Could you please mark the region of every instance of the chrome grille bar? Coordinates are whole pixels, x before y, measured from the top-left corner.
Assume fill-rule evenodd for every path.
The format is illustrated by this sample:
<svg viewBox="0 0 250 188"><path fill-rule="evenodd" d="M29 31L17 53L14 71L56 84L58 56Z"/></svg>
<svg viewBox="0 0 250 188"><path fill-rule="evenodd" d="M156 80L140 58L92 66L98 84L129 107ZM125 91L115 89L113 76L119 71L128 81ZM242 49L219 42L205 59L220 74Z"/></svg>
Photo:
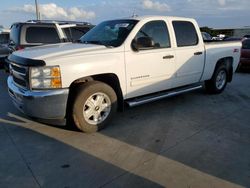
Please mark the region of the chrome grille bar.
<svg viewBox="0 0 250 188"><path fill-rule="evenodd" d="M29 68L25 66L19 65L15 63L11 62L10 67L10 73L12 74L14 82L17 86L24 88L28 88L29 87L28 80L28 76Z"/></svg>

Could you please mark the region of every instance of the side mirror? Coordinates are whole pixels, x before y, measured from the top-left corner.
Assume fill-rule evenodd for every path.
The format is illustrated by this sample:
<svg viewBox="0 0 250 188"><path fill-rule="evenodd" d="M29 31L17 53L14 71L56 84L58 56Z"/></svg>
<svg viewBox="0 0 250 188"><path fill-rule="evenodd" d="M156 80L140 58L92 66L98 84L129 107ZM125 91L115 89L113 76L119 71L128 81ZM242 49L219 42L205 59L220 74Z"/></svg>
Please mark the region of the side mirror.
<svg viewBox="0 0 250 188"><path fill-rule="evenodd" d="M135 51L144 50L152 48L156 47L155 46L155 44L153 40L149 37L140 37L137 39L133 39L132 43L131 44L132 49Z"/></svg>
<svg viewBox="0 0 250 188"><path fill-rule="evenodd" d="M133 39L131 45L132 50L136 52L140 51L139 50L138 46L137 41L136 39Z"/></svg>

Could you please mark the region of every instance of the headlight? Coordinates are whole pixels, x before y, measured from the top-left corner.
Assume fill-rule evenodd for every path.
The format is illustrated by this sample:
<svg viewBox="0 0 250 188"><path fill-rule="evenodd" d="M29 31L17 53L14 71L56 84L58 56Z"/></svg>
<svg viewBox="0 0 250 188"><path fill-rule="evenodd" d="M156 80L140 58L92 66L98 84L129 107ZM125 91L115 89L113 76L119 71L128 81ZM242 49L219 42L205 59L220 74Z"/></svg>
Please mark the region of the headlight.
<svg viewBox="0 0 250 188"><path fill-rule="evenodd" d="M30 79L31 88L34 89L44 89L61 88L62 86L61 79L61 75L59 66L48 67L48 66L46 67L33 67L31 68Z"/></svg>

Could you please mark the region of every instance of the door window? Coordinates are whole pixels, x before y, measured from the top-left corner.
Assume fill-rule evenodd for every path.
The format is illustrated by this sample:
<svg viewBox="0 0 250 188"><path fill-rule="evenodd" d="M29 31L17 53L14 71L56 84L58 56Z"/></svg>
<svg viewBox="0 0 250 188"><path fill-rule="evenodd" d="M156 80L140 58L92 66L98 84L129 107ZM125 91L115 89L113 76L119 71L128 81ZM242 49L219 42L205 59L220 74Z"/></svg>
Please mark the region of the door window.
<svg viewBox="0 0 250 188"><path fill-rule="evenodd" d="M150 38L152 41L152 46L147 46L148 42L142 43L139 44L142 45L141 48L146 49L148 47L151 49L167 48L171 47L170 42L169 34L167 26L165 22L163 21L152 21L147 23L140 29L135 38L135 40L139 41L140 39L145 38ZM144 44L146 46L143 46Z"/></svg>
<svg viewBox="0 0 250 188"><path fill-rule="evenodd" d="M177 46L180 47L190 46L194 46L198 44L198 38L196 30L193 24L193 23L186 21L173 21L173 25L177 42Z"/></svg>

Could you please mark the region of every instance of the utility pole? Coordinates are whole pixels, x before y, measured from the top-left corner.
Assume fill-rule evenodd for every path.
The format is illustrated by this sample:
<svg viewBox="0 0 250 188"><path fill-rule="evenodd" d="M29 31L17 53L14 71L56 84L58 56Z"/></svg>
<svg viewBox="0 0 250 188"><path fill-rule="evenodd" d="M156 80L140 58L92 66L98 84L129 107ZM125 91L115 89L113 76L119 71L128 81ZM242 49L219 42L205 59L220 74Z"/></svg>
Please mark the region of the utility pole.
<svg viewBox="0 0 250 188"><path fill-rule="evenodd" d="M36 12L37 21L38 20L40 20L40 16L39 7L37 0L35 0Z"/></svg>

